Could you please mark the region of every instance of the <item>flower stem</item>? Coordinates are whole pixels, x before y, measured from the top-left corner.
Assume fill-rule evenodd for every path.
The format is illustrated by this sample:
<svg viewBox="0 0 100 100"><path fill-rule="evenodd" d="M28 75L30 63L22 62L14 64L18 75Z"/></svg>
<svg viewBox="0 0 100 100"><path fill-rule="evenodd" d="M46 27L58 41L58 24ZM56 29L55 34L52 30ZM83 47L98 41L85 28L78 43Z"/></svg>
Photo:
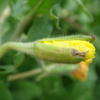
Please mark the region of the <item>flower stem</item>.
<svg viewBox="0 0 100 100"><path fill-rule="evenodd" d="M24 53L26 53L32 55L33 55L33 49L32 48L34 44L33 42L28 43L24 43L18 42L20 43L14 42L9 42L7 43L6 43L0 46L0 59L3 55L4 57L4 54L10 50L15 50L20 51Z"/></svg>
<svg viewBox="0 0 100 100"><path fill-rule="evenodd" d="M15 80L27 78L35 75L38 75L36 79L38 81L45 77L58 74L66 73L67 75L68 72L72 72L76 69L79 68L79 64L76 64L72 65L74 64L71 65L67 64L69 65L63 64L53 64L46 66L46 70L43 70L43 68L40 68L34 69L30 71L20 73L12 75L9 75L7 79L9 81L14 81Z"/></svg>
<svg viewBox="0 0 100 100"><path fill-rule="evenodd" d="M41 73L42 70L39 68L38 69L34 69L30 71L20 73L12 75L9 75L7 80L10 81L14 81L15 80L27 78L37 74Z"/></svg>

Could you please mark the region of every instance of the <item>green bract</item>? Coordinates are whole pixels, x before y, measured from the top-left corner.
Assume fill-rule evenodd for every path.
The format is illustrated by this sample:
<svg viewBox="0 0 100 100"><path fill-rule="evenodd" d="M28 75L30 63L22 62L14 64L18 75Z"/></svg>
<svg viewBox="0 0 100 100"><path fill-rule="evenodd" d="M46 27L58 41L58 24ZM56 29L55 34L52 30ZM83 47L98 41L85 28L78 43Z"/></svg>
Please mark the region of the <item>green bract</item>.
<svg viewBox="0 0 100 100"><path fill-rule="evenodd" d="M81 54L85 53L83 51L82 53L75 49L69 48L61 48L54 46L42 43L40 43L36 42L35 44L34 42L34 55L39 58L44 60L56 62L63 63L77 63L83 60L84 58L85 57L81 55ZM79 55L75 55L75 53L78 53Z"/></svg>

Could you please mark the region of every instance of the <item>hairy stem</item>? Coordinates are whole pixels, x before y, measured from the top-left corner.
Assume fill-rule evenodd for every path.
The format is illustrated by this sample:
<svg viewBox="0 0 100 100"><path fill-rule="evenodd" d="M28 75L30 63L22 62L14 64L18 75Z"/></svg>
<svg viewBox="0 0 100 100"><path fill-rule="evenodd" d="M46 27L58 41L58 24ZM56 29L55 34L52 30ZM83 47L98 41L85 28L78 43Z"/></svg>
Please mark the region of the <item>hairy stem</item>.
<svg viewBox="0 0 100 100"><path fill-rule="evenodd" d="M25 43L17 42L19 43L15 42L9 42L7 43L6 43L0 46L0 59L3 55L4 57L4 54L10 50L14 50L22 52L27 54L34 55L33 51L35 51L32 49L35 49L31 47L34 47L34 42Z"/></svg>

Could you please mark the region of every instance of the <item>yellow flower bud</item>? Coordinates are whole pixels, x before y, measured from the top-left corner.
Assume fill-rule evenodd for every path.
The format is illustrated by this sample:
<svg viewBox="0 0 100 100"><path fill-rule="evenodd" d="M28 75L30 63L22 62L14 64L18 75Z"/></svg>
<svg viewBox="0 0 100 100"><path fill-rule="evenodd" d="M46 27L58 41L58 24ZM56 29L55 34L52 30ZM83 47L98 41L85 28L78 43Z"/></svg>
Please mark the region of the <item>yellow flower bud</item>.
<svg viewBox="0 0 100 100"><path fill-rule="evenodd" d="M4 44L1 48L1 53L0 57L2 57L2 55L6 52L11 49L23 52L34 56L40 59L49 61L53 62L62 63L72 64L79 63L82 61L88 61L92 60L95 56L95 47L89 42L92 42L94 39L94 37L85 36L81 36L77 35L79 36L73 36L63 37L53 38L43 39L32 42L24 43L12 42Z"/></svg>
<svg viewBox="0 0 100 100"><path fill-rule="evenodd" d="M90 42L82 40L49 40L47 41L42 41L42 43L50 45L61 48L70 48L78 50L79 52L83 52L86 53L86 57L85 55L84 60L86 60L93 59L95 56L95 48Z"/></svg>

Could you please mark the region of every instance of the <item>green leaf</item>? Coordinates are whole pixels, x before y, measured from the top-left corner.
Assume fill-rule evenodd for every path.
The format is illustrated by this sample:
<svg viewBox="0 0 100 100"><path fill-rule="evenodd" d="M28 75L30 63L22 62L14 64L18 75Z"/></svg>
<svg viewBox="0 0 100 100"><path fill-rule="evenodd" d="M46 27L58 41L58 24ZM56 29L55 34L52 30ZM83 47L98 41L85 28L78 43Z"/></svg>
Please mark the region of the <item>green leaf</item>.
<svg viewBox="0 0 100 100"><path fill-rule="evenodd" d="M0 81L0 100L13 100L11 93L4 82Z"/></svg>
<svg viewBox="0 0 100 100"><path fill-rule="evenodd" d="M38 87L38 85L34 83L26 81L19 81L15 83L14 84L12 84L16 86L12 92L13 96L14 96L14 100L33 100L31 99L38 97L39 95L40 97L42 92L40 87Z"/></svg>
<svg viewBox="0 0 100 100"><path fill-rule="evenodd" d="M15 71L15 69L13 65L6 65L4 66L0 65L0 80L3 79L5 79L8 75L9 74Z"/></svg>
<svg viewBox="0 0 100 100"><path fill-rule="evenodd" d="M90 10L89 12L88 10L83 3L82 0L75 0L75 1L79 6L82 11L88 16L89 16L89 17L93 22L93 17L91 13L90 14Z"/></svg>
<svg viewBox="0 0 100 100"><path fill-rule="evenodd" d="M30 29L29 28L28 36L28 40L31 41L39 39L46 37L49 37L51 33L53 28L52 27L51 22L50 24L50 20L47 19L49 18L43 17L39 18L38 18L34 20L32 25Z"/></svg>
<svg viewBox="0 0 100 100"><path fill-rule="evenodd" d="M44 1L40 7L40 10L39 8L38 13L45 14L47 15L50 14L50 10L56 3L60 3L61 0L44 0Z"/></svg>

